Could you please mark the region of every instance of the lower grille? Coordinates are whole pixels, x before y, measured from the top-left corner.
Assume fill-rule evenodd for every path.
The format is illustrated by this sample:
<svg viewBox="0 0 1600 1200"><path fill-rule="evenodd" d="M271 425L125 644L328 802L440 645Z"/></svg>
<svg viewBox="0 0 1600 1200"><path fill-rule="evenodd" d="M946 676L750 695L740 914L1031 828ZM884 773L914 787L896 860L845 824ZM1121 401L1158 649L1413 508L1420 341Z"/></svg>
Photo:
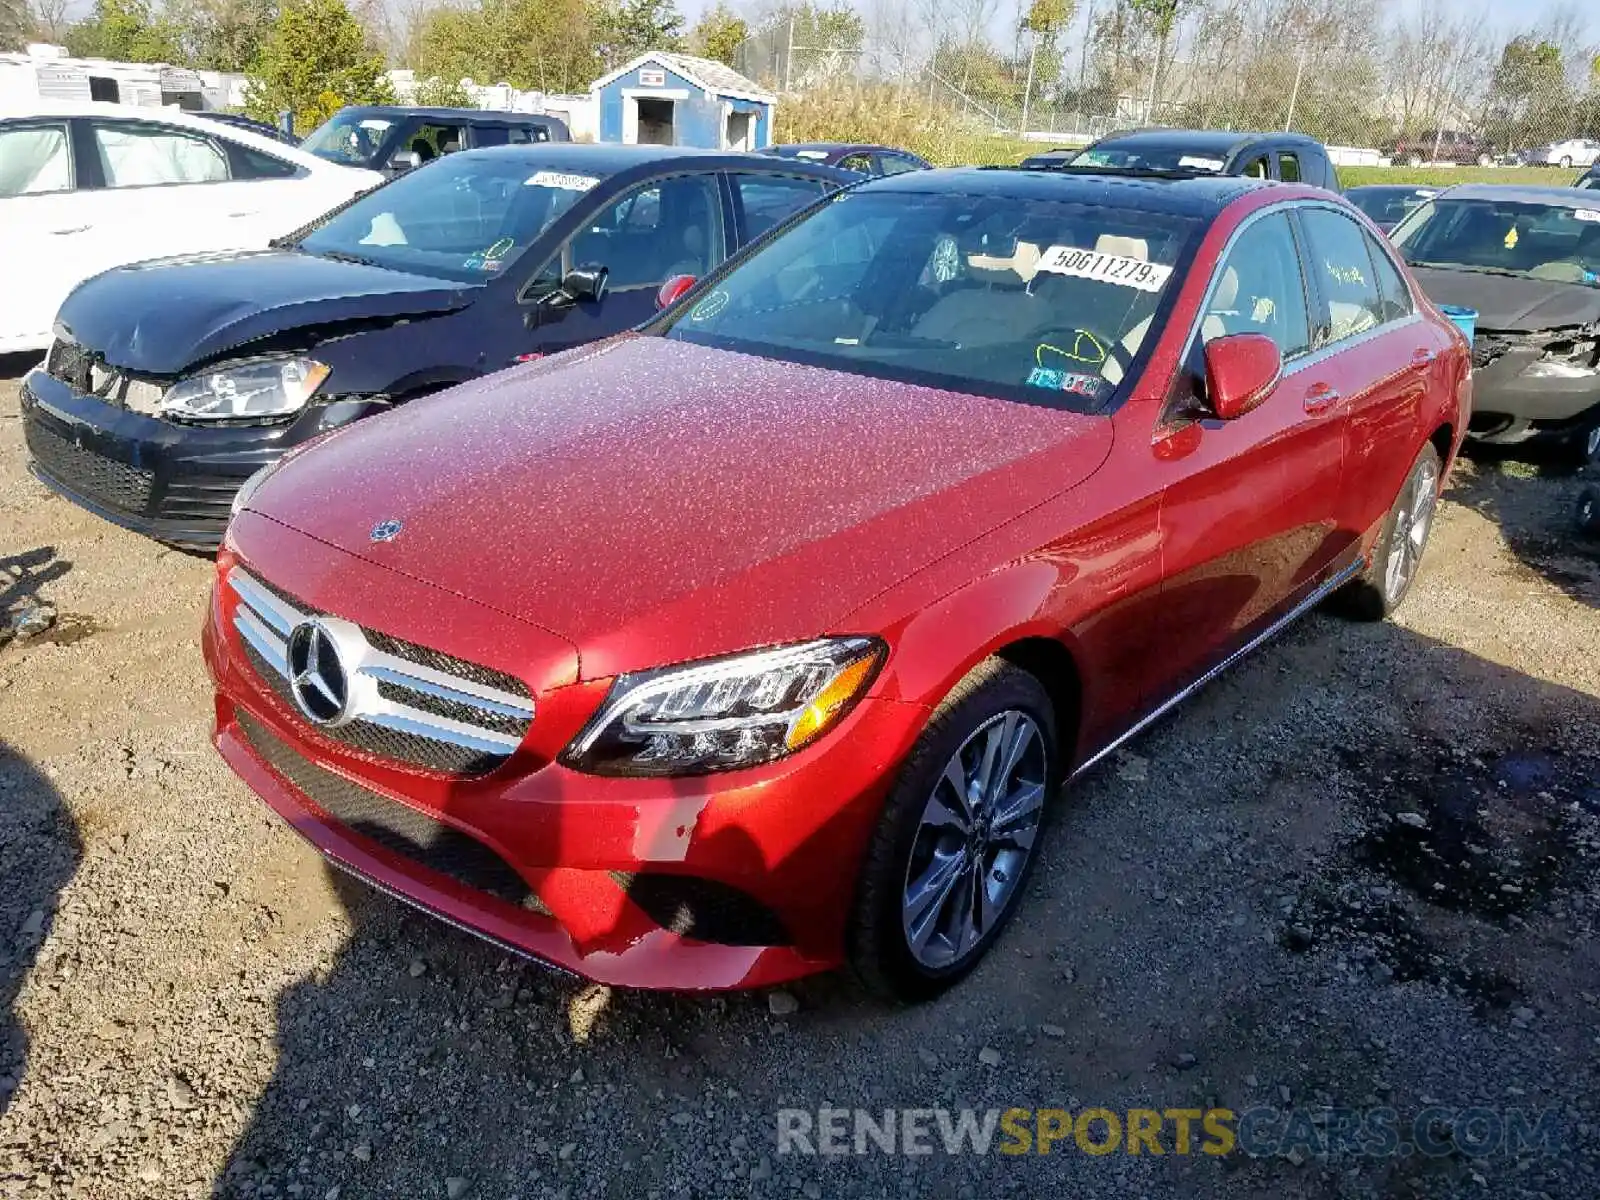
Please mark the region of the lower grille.
<svg viewBox="0 0 1600 1200"><path fill-rule="evenodd" d="M273 770L345 828L438 873L481 892L542 915L549 913L519 873L491 848L472 837L406 805L391 800L310 762L242 710L237 712L239 725L250 745Z"/></svg>
<svg viewBox="0 0 1600 1200"><path fill-rule="evenodd" d="M104 457L56 434L32 421L25 423L25 439L30 453L38 465L67 488L131 513L143 513L148 507L153 486L152 472Z"/></svg>
<svg viewBox="0 0 1600 1200"><path fill-rule="evenodd" d="M719 944L741 946L778 946L791 944L789 936L778 916L758 901L730 885L694 876L659 873L630 873L612 871L612 877L629 899L658 924L683 937Z"/></svg>

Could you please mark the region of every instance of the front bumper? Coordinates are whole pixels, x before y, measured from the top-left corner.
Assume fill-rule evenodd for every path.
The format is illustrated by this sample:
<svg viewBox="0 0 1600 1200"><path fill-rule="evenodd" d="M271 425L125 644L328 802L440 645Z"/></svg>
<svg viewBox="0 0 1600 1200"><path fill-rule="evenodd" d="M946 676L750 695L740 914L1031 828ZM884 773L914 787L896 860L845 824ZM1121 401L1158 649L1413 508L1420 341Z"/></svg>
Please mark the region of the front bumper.
<svg viewBox="0 0 1600 1200"><path fill-rule="evenodd" d="M229 588L217 588L202 643L217 687L215 744L233 770L331 862L399 898L509 950L608 985L679 990L712 990L765 986L840 965L857 870L898 764L928 719L922 706L868 697L821 742L777 764L721 775L672 779L600 778L564 768L555 758L602 701L610 681L549 682L514 619L330 549L247 513L223 550L218 570L231 570L242 525L253 574L276 583L312 577L283 567L320 561L323 594L303 598L311 608L333 594L347 620L384 625L380 631L526 679L538 709L518 751L487 776L449 776L385 760L324 737L255 673L235 630ZM452 630L451 645L439 645L440 630ZM470 627L470 647L453 635Z"/></svg>
<svg viewBox="0 0 1600 1200"><path fill-rule="evenodd" d="M1600 417L1600 376L1573 379L1524 377L1522 372L1543 357L1543 346L1531 342L1525 345L1513 342L1498 357L1474 368L1474 411L1480 420L1498 416L1545 425L1585 424L1589 417Z"/></svg>
<svg viewBox="0 0 1600 1200"><path fill-rule="evenodd" d="M32 472L59 495L109 521L171 545L208 551L216 549L229 518L232 499L245 479L299 443L374 411L375 405L357 399L310 406L290 423L270 426L186 426L137 412L78 391L40 367L26 374L19 394Z"/></svg>

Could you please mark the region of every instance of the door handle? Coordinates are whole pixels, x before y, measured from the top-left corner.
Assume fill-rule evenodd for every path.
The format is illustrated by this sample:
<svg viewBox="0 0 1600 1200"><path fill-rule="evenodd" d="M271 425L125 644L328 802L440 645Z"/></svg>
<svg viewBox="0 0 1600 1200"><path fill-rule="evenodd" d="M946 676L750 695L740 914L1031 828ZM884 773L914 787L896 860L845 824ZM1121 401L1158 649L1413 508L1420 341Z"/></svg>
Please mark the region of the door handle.
<svg viewBox="0 0 1600 1200"><path fill-rule="evenodd" d="M1415 366L1426 366L1434 361L1436 354L1434 350L1426 347L1415 349L1411 356L1411 363Z"/></svg>
<svg viewBox="0 0 1600 1200"><path fill-rule="evenodd" d="M1323 383L1313 384L1306 393L1303 402L1304 410L1308 413L1320 413L1335 406L1342 398L1341 393L1330 385Z"/></svg>
<svg viewBox="0 0 1600 1200"><path fill-rule="evenodd" d="M87 231L90 227L89 225L81 225L75 227L56 229L49 231L52 235L67 235L75 233Z"/></svg>

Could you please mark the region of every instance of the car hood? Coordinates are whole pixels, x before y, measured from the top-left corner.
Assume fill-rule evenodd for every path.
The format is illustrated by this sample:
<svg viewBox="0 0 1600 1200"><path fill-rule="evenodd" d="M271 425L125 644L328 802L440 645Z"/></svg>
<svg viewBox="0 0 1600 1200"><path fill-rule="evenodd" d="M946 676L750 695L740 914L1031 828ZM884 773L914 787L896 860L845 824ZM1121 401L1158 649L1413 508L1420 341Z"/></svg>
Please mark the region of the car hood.
<svg viewBox="0 0 1600 1200"><path fill-rule="evenodd" d="M349 427L283 465L250 497L248 508L362 558L444 587L560 634L578 645L585 678L841 631L834 623L909 574L1088 477L1106 459L1112 440L1110 419L764 359L652 337L627 336L462 385ZM402 522L392 540L372 540L380 522Z"/></svg>
<svg viewBox="0 0 1600 1200"><path fill-rule="evenodd" d="M171 376L190 365L253 341L313 324L393 318L449 311L467 304L474 289L430 277L324 258L290 249L189 255L148 261L111 269L80 284L64 302L56 322L66 337L103 355L108 363L134 372Z"/></svg>
<svg viewBox="0 0 1600 1200"><path fill-rule="evenodd" d="M1478 310L1478 328L1503 332L1529 332L1583 325L1600 319L1600 287L1440 268L1416 267L1412 271L1425 293L1436 303L1462 306Z"/></svg>

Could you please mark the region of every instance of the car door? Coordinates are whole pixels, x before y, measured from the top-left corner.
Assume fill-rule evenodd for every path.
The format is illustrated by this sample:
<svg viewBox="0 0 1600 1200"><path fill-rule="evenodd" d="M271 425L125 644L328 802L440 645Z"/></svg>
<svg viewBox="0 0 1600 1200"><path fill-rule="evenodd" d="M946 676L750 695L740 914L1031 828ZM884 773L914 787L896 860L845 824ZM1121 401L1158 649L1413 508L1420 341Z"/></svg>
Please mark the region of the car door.
<svg viewBox="0 0 1600 1200"><path fill-rule="evenodd" d="M47 346L55 313L68 291L83 275L84 236L94 219L92 198L79 192L70 141L70 123L65 118L0 121L0 248L11 284L0 288L0 353Z"/></svg>
<svg viewBox="0 0 1600 1200"><path fill-rule="evenodd" d="M550 282L576 267L604 267L608 274L607 291L601 300L567 304L538 300L533 352L548 353L622 332L648 319L655 311L655 296L662 283L678 273L704 277L727 256L729 222L717 173L704 171L651 179L637 184L600 206L567 241L556 258L543 265L541 278L531 282L524 295L551 295Z"/></svg>
<svg viewBox="0 0 1600 1200"><path fill-rule="evenodd" d="M1345 473L1339 496L1338 523L1346 548L1384 515L1400 489L1422 435L1422 411L1431 373L1443 370L1444 335L1416 315L1410 289L1389 251L1352 216L1331 206L1307 206L1297 214L1304 236L1316 304L1314 388L1345 413Z"/></svg>
<svg viewBox="0 0 1600 1200"><path fill-rule="evenodd" d="M1163 422L1154 432L1155 472L1164 481L1161 516L1164 570L1161 626L1156 633L1175 680L1185 683L1203 674L1305 596L1329 568L1335 505L1342 471L1343 434L1340 416L1334 408L1308 411L1307 398L1317 378L1311 328L1311 306L1296 234L1286 207L1253 214L1235 234L1215 273ZM1283 358L1283 375L1261 406L1228 423L1206 418L1204 346L1211 341L1243 332L1271 336Z"/></svg>

